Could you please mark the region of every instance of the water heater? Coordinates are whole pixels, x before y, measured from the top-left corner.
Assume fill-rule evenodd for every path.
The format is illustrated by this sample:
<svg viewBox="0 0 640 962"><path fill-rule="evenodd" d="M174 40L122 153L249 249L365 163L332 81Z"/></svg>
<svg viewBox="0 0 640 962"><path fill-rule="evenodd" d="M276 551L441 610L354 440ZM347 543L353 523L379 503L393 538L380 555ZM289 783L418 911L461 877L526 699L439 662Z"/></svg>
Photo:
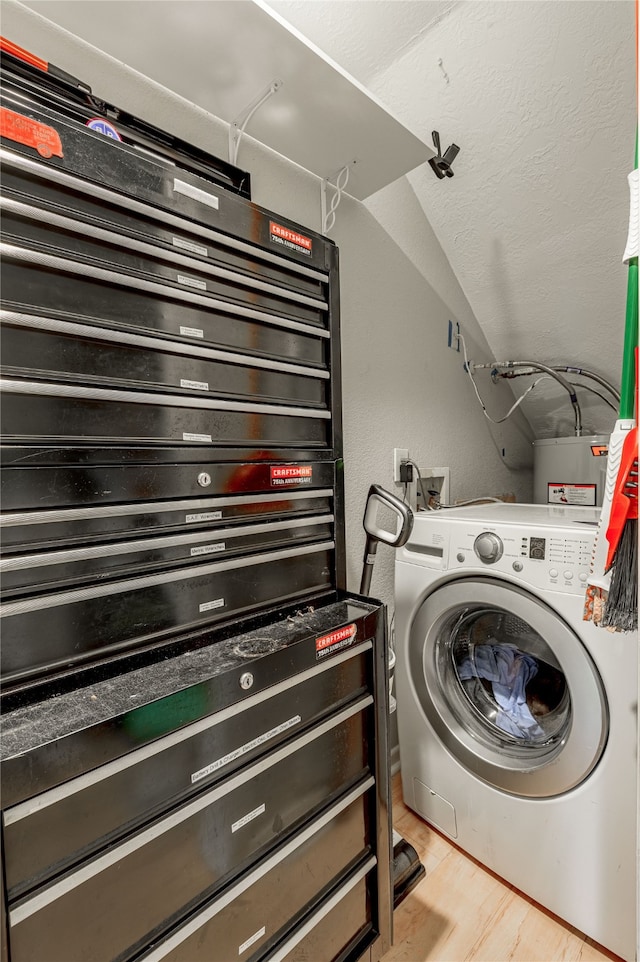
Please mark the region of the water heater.
<svg viewBox="0 0 640 962"><path fill-rule="evenodd" d="M591 435L589 436L553 438L534 441L534 502L544 504L561 504L595 506L602 504L608 457L609 435Z"/></svg>

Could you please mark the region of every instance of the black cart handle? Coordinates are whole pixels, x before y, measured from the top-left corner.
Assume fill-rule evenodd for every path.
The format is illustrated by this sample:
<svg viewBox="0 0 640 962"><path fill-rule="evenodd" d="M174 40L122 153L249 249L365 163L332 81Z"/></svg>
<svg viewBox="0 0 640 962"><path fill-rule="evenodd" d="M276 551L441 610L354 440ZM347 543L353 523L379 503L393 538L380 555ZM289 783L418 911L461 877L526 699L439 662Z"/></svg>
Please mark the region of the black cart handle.
<svg viewBox="0 0 640 962"><path fill-rule="evenodd" d="M367 534L365 549L360 593L366 595L369 591L378 543L381 541L395 548L401 547L408 541L413 527L414 517L411 508L397 497L378 485L372 484L368 493L363 522L364 529ZM389 508L398 515L400 522L399 530L395 534L378 526L376 522L377 512L380 505Z"/></svg>

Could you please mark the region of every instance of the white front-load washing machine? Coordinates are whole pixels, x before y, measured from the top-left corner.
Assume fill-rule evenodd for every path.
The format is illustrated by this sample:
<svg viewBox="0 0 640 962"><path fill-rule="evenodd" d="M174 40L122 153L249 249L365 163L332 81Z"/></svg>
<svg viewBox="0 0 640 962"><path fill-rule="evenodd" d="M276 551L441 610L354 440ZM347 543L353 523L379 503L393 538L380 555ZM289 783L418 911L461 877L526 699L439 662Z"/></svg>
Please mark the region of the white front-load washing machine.
<svg viewBox="0 0 640 962"><path fill-rule="evenodd" d="M555 914L626 960L636 958L636 895L637 633L612 633L583 620L585 586L599 513L597 509L500 503L417 514L409 542L396 553L396 673L398 728L404 802L476 859Z"/></svg>

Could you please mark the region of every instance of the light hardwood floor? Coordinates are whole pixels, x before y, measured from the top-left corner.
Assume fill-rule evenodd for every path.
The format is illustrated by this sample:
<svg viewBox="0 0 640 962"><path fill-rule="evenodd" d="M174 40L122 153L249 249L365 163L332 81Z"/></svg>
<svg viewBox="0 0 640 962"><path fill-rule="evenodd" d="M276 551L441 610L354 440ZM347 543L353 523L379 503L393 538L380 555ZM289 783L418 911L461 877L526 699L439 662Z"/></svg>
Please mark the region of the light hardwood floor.
<svg viewBox="0 0 640 962"><path fill-rule="evenodd" d="M384 957L383 962L621 962L619 958L594 943L524 896L454 845L407 808L402 801L400 775L393 778L393 822L395 830L415 847L426 870L426 876L394 911L394 946Z"/></svg>

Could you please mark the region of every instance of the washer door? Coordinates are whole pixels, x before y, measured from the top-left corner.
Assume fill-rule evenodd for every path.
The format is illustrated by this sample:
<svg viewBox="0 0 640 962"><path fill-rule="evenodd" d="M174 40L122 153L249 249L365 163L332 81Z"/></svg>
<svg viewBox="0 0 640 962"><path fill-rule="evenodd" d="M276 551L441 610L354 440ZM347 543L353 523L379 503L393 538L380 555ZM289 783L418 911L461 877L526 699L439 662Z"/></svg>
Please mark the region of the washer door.
<svg viewBox="0 0 640 962"><path fill-rule="evenodd" d="M601 757L607 737L607 710L605 694L597 670L580 639L559 616L538 599L515 586L489 579L470 578L453 581L435 590L422 604L412 625L409 641L409 670L417 698L432 727L452 755L474 775L502 791L525 797L549 797L568 791L586 778Z"/></svg>

